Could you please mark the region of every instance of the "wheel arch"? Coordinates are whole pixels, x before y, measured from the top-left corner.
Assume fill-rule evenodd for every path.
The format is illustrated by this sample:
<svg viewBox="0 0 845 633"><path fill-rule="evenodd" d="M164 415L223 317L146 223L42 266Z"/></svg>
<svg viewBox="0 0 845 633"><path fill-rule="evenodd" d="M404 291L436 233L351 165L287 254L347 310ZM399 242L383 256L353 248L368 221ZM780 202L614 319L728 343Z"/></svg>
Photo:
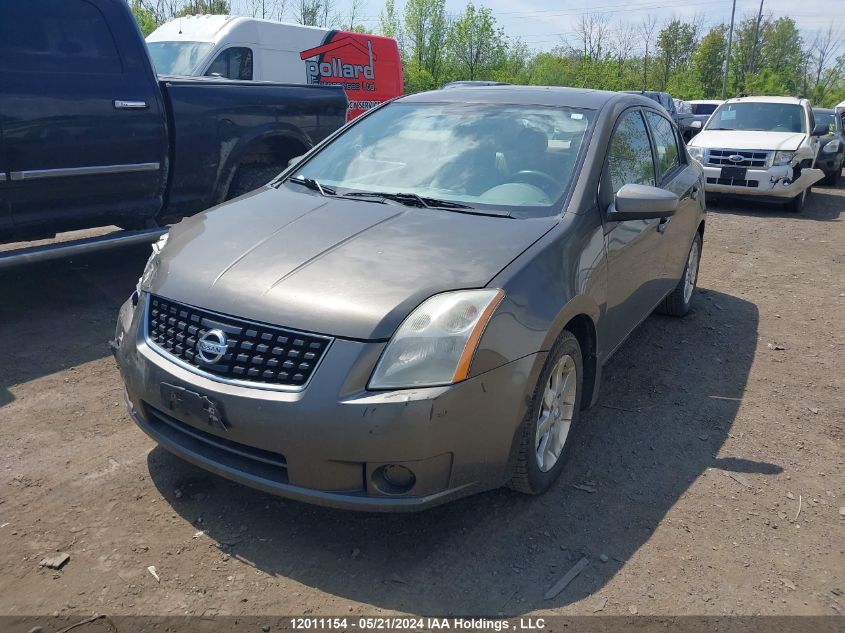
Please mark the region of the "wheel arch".
<svg viewBox="0 0 845 633"><path fill-rule="evenodd" d="M215 203L223 202L227 196L238 168L242 165L249 164L277 164L281 166L280 172L286 168L289 160L306 152L313 147L313 143L308 135L300 129L290 126L285 126L280 128L262 129L251 135L238 141L229 153L221 172L214 198Z"/></svg>

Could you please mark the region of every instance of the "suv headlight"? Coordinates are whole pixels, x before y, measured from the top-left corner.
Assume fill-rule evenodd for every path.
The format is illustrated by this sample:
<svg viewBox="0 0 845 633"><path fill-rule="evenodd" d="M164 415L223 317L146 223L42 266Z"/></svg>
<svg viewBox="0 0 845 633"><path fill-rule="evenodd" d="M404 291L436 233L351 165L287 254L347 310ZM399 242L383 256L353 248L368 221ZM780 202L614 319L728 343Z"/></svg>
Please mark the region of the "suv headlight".
<svg viewBox="0 0 845 633"><path fill-rule="evenodd" d="M136 292L139 296L144 291L148 290L150 283L157 271L160 260L160 254L167 242L169 233L164 233L152 246L152 252L146 264L142 274L136 286Z"/></svg>
<svg viewBox="0 0 845 633"><path fill-rule="evenodd" d="M830 154L838 152L840 148L840 139L833 139L824 145L822 149L822 153L830 153Z"/></svg>
<svg viewBox="0 0 845 633"><path fill-rule="evenodd" d="M704 157L704 150L702 147L692 146L688 146L688 151L690 156L697 161L702 162Z"/></svg>
<svg viewBox="0 0 845 633"><path fill-rule="evenodd" d="M776 151L774 155L772 166L781 166L790 164L790 163L795 155L795 151Z"/></svg>
<svg viewBox="0 0 845 633"><path fill-rule="evenodd" d="M387 389L445 385L455 383L465 379L481 336L494 312L504 297L504 291L499 289L483 289L448 292L431 297L418 306L402 323L383 352L368 385L369 389Z"/></svg>

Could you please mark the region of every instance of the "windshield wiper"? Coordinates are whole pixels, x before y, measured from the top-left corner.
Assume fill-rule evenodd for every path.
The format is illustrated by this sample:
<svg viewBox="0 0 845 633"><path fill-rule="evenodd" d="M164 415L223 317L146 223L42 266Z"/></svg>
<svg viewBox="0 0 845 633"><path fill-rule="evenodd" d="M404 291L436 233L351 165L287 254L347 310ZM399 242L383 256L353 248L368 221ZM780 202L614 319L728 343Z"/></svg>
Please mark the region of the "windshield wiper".
<svg viewBox="0 0 845 633"><path fill-rule="evenodd" d="M511 217L510 213L505 211L495 211L481 210L465 204L429 197L421 196L415 193L363 192L350 192L342 195L345 197L377 197L392 200L405 205L431 209L453 210L458 212L499 217Z"/></svg>
<svg viewBox="0 0 845 633"><path fill-rule="evenodd" d="M735 129L733 128L713 127L709 128L707 128L707 130L714 131L735 131Z"/></svg>
<svg viewBox="0 0 845 633"><path fill-rule="evenodd" d="M302 185L310 189L317 191L324 196L329 195L336 196L337 192L333 189L327 186L323 186L315 179L314 179L301 176L297 177L288 178L288 182L291 182Z"/></svg>

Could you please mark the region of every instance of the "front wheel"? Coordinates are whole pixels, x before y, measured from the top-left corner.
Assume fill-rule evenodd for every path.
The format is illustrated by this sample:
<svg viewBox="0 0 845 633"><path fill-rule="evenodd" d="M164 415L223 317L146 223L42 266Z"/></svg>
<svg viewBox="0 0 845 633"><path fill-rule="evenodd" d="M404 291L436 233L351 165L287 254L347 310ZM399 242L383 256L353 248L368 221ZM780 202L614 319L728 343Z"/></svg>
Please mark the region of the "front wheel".
<svg viewBox="0 0 845 633"><path fill-rule="evenodd" d="M546 491L560 475L571 447L580 412L583 375L582 353L578 341L574 335L565 329L549 354L543 367L522 427L517 459L508 486L520 492L536 495Z"/></svg>
<svg viewBox="0 0 845 633"><path fill-rule="evenodd" d="M791 212L798 213L802 212L804 208L806 200L810 192L810 188L808 188L790 200L786 205L787 210Z"/></svg>
<svg viewBox="0 0 845 633"><path fill-rule="evenodd" d="M700 233L696 232L683 273L676 287L663 301L658 308L659 312L672 316L683 317L689 312L696 287L702 248L702 238Z"/></svg>

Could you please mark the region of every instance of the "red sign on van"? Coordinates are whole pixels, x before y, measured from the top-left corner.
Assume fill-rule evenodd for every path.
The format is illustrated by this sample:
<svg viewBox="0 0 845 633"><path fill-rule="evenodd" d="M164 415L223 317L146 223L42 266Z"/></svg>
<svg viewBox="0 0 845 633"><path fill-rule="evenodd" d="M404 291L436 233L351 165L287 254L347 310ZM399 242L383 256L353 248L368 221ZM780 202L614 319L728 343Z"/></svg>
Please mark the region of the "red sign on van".
<svg viewBox="0 0 845 633"><path fill-rule="evenodd" d="M401 95L404 89L401 64L397 45L393 39L377 36L340 31L331 31L326 36L322 45L300 52L300 58L305 61L308 84L340 85L345 89L349 102L346 120L351 120L362 113L385 101Z"/></svg>

